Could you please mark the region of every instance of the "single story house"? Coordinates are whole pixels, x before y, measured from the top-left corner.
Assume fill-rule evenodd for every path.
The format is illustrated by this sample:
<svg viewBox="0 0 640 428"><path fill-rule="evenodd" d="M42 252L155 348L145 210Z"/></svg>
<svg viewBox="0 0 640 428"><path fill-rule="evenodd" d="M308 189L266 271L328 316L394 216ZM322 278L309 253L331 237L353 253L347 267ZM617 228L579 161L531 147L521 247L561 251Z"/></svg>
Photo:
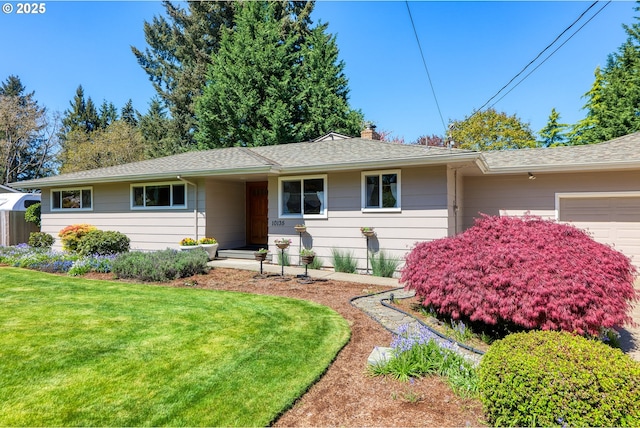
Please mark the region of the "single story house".
<svg viewBox="0 0 640 428"><path fill-rule="evenodd" d="M90 223L103 230L117 230L130 237L132 249L149 250L177 248L182 237L216 237L222 249L267 247L276 253L275 238L290 238L293 263L300 247L313 248L326 265L331 266L330 253L335 248L352 252L364 270L368 251L383 251L402 258L417 242L451 236L471 226L480 212L493 215L521 215L528 213L570 222L590 230L596 239L614 245L640 265L640 132L595 145L486 152L381 142L370 129L357 138L332 133L313 141L265 147L237 147L179 154L162 158L14 183L17 188L42 190L42 230L56 237L59 230L73 223ZM374 227L375 236L366 240L359 228ZM306 232L298 235L293 226L306 224Z"/></svg>

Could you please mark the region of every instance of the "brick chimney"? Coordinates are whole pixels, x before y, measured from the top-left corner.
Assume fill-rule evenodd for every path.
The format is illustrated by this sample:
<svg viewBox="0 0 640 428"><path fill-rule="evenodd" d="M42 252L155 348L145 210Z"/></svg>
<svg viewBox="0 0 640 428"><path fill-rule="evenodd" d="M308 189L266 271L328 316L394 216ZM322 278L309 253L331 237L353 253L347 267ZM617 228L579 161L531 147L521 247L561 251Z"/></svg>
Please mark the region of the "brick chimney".
<svg viewBox="0 0 640 428"><path fill-rule="evenodd" d="M375 131L376 126L370 123L368 123L365 128L361 132L361 138L363 139L376 140L380 140L380 135L376 132Z"/></svg>

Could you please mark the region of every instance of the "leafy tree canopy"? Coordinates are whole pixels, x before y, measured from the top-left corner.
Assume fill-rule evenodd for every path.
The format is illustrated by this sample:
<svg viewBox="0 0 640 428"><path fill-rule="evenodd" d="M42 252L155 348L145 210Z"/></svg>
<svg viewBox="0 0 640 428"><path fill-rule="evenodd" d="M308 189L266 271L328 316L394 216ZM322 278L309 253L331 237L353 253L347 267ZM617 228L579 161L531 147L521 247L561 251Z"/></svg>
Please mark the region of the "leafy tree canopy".
<svg viewBox="0 0 640 428"><path fill-rule="evenodd" d="M529 124L523 122L515 115L510 116L503 112L497 112L494 108L474 113L463 120L450 122L450 135L458 148L474 150L492 150L515 149L531 147L535 147L536 143L534 135L530 128Z"/></svg>

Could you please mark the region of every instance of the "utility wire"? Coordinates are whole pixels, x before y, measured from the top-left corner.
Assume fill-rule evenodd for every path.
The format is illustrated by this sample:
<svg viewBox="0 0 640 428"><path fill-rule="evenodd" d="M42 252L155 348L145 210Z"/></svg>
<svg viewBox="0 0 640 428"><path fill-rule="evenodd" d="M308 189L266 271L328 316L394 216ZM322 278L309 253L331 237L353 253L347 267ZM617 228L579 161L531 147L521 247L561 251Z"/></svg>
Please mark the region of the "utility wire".
<svg viewBox="0 0 640 428"><path fill-rule="evenodd" d="M493 96L471 115L471 117L482 110L485 107L516 79L525 72L526 69L532 65L535 61L541 57L543 53L547 51L553 45L569 30L579 21L583 18L585 14L599 2L599 0L596 0L572 23L555 38L553 42L548 45L532 60ZM572 37L585 26L583 25L570 37ZM553 55L558 49L556 49L549 56ZM599 10L594 16L598 14L602 9ZM589 22L593 17L586 21ZM497 102L491 105L497 104ZM606 7L609 3L604 6ZM501 99L505 96L504 96L499 99ZM567 42L565 41L563 44Z"/></svg>
<svg viewBox="0 0 640 428"><path fill-rule="evenodd" d="M405 0L406 5L413 30L418 46L422 60L428 79L435 102L445 133L446 134L447 130L438 101L430 75L425 58L420 42L416 29L409 5L408 0Z"/></svg>
<svg viewBox="0 0 640 428"><path fill-rule="evenodd" d="M518 86L543 64L565 44L593 19L605 8L612 2L610 0L592 16L581 26L553 51L539 64L533 69L497 100L488 108L492 107L500 101L514 89Z"/></svg>

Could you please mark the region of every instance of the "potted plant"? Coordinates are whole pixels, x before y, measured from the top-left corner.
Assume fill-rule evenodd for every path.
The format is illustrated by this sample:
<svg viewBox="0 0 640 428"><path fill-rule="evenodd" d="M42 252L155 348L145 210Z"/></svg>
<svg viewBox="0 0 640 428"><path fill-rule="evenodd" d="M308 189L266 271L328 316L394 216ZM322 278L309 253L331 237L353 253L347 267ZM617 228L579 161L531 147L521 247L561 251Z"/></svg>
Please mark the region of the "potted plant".
<svg viewBox="0 0 640 428"><path fill-rule="evenodd" d="M264 261L269 251L265 248L261 248L254 252L254 256L256 261Z"/></svg>
<svg viewBox="0 0 640 428"><path fill-rule="evenodd" d="M284 249L288 247L291 243L292 242L291 239L285 238L279 238L274 241L277 247L281 249Z"/></svg>
<svg viewBox="0 0 640 428"><path fill-rule="evenodd" d="M198 248L198 243L195 239L188 237L182 239L179 243L181 249L184 250L190 250Z"/></svg>
<svg viewBox="0 0 640 428"><path fill-rule="evenodd" d="M216 239L211 237L204 237L198 240L198 244L207 252L209 256L209 260L214 260L216 255L217 251L219 245Z"/></svg>
<svg viewBox="0 0 640 428"><path fill-rule="evenodd" d="M297 233L302 233L306 232L306 225L302 224L296 224L294 227Z"/></svg>
<svg viewBox="0 0 640 428"><path fill-rule="evenodd" d="M375 233L372 227L361 227L360 230L363 235L367 237L370 237L374 235Z"/></svg>
<svg viewBox="0 0 640 428"><path fill-rule="evenodd" d="M315 253L313 250L309 249L303 249L300 251L300 255L302 263L306 265L313 263L315 257Z"/></svg>

